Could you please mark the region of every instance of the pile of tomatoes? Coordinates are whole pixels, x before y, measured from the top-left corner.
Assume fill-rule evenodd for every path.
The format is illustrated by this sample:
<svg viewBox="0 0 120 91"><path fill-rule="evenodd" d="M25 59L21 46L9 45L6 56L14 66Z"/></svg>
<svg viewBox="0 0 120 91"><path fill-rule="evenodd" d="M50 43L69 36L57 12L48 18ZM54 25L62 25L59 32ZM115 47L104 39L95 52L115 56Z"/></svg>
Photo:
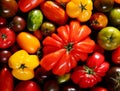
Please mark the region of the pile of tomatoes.
<svg viewBox="0 0 120 91"><path fill-rule="evenodd" d="M119 91L120 89L120 0L0 0L0 91Z"/></svg>

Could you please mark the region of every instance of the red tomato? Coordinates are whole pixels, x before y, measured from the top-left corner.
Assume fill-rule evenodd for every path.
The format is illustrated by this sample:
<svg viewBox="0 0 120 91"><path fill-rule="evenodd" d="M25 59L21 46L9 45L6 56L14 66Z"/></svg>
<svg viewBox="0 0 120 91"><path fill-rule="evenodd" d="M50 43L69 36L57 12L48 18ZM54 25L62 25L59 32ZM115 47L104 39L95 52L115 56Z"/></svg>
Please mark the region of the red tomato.
<svg viewBox="0 0 120 91"><path fill-rule="evenodd" d="M32 9L36 7L42 2L45 0L19 0L18 2L18 6L22 12L27 12Z"/></svg>
<svg viewBox="0 0 120 91"><path fill-rule="evenodd" d="M116 64L120 65L120 47L119 47L113 51L112 54L112 62Z"/></svg>
<svg viewBox="0 0 120 91"><path fill-rule="evenodd" d="M4 27L5 28L0 28L0 48L7 48L13 45L15 41L15 32L13 32L10 28Z"/></svg>
<svg viewBox="0 0 120 91"><path fill-rule="evenodd" d="M22 81L16 85L15 89L13 90L16 91L41 91L41 89L39 85L35 82L33 81L28 80L26 81Z"/></svg>
<svg viewBox="0 0 120 91"><path fill-rule="evenodd" d="M98 86L96 87L94 87L89 90L91 91L108 91L107 88Z"/></svg>
<svg viewBox="0 0 120 91"><path fill-rule="evenodd" d="M2 26L6 25L7 21L6 18L5 18L1 16L0 17L0 26Z"/></svg>
<svg viewBox="0 0 120 91"><path fill-rule="evenodd" d="M4 66L0 71L0 91L13 91L14 83L13 77L10 71L7 66Z"/></svg>

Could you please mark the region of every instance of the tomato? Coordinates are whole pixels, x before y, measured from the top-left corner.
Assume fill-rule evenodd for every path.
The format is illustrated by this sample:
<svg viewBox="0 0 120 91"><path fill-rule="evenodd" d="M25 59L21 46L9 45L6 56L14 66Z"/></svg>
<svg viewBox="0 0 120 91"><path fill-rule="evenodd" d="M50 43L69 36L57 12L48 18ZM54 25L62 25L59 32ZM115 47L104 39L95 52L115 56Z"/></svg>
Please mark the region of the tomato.
<svg viewBox="0 0 120 91"><path fill-rule="evenodd" d="M24 18L23 20L23 18L19 16L15 16L15 18L14 16L11 22L10 21L10 26L15 32L19 32L24 30L26 25L26 22Z"/></svg>
<svg viewBox="0 0 120 91"><path fill-rule="evenodd" d="M110 10L109 15L108 17L111 25L116 27L120 28L119 24L120 26L120 7L114 7Z"/></svg>
<svg viewBox="0 0 120 91"><path fill-rule="evenodd" d="M108 12L113 8L114 4L114 0L94 0L94 5L96 10L97 9L99 11L104 12Z"/></svg>
<svg viewBox="0 0 120 91"><path fill-rule="evenodd" d="M107 88L100 86L96 86L92 88L91 87L90 91L108 91Z"/></svg>
<svg viewBox="0 0 120 91"><path fill-rule="evenodd" d="M8 63L8 60L11 55L12 55L11 51L10 51L6 49L2 50L0 50L0 63Z"/></svg>
<svg viewBox="0 0 120 91"><path fill-rule="evenodd" d="M106 78L105 82L109 91L119 91L120 89L120 67L118 66L112 66L109 70L107 74L106 73Z"/></svg>
<svg viewBox="0 0 120 91"><path fill-rule="evenodd" d="M89 88L95 86L98 82L102 81L102 77L104 77L109 69L110 66L108 62L105 61L105 58L103 54L96 52L94 53L92 53L94 54L90 56L87 60L86 65L83 64L82 66L77 66L73 72L72 71L71 77L72 81L76 84L78 84L80 88Z"/></svg>
<svg viewBox="0 0 120 91"><path fill-rule="evenodd" d="M120 47L116 48L118 49L113 50L112 55L112 62L117 65L120 65Z"/></svg>
<svg viewBox="0 0 120 91"><path fill-rule="evenodd" d="M1 28L0 29L0 48L8 48L14 44L15 42L16 36L14 31L9 28L5 27Z"/></svg>
<svg viewBox="0 0 120 91"><path fill-rule="evenodd" d="M97 41L100 46L106 50L113 50L120 46L120 33L119 29L115 28L116 27L108 26L110 27L106 27L99 31L97 38Z"/></svg>
<svg viewBox="0 0 120 91"><path fill-rule="evenodd" d="M18 6L16 0L0 0L0 15L7 18L15 16L15 14L16 14L18 10Z"/></svg>
<svg viewBox="0 0 120 91"><path fill-rule="evenodd" d="M43 22L41 26L41 31L44 36L46 36L50 35L56 31L56 28L54 24L50 22Z"/></svg>
<svg viewBox="0 0 120 91"><path fill-rule="evenodd" d="M14 89L14 91L42 91L40 87L36 82L29 80L25 81L22 81L17 84Z"/></svg>
<svg viewBox="0 0 120 91"><path fill-rule="evenodd" d="M41 46L40 41L33 35L27 32L20 32L17 36L16 40L17 40L18 45L23 49L27 51L29 53L34 53L38 51L38 50Z"/></svg>
<svg viewBox="0 0 120 91"><path fill-rule="evenodd" d="M18 2L18 6L22 12L27 12L38 6L40 3L44 1L45 0L19 0Z"/></svg>
<svg viewBox="0 0 120 91"><path fill-rule="evenodd" d="M41 4L40 3L40 8L42 11L45 17L51 21L59 25L63 25L67 22L68 18L68 17L65 11L62 7L58 5L53 1L49 1L51 0L47 1L46 1Z"/></svg>
<svg viewBox="0 0 120 91"><path fill-rule="evenodd" d="M14 80L9 68L10 67L8 67L4 65L0 71L0 91L13 91L14 87Z"/></svg>
<svg viewBox="0 0 120 91"><path fill-rule="evenodd" d="M53 33L52 34L51 36L47 36L43 41L43 57L40 61L40 65L47 70L52 70L53 73L57 75L64 75L64 74L69 72L72 68L76 67L78 61L85 61L87 59L88 55L89 52L90 54L93 50L95 45L95 43L89 36L90 32L91 34L91 29L86 25L80 25L80 22L76 20L77 21L72 20L69 25L66 25L58 27L57 30L58 33L57 34Z"/></svg>
<svg viewBox="0 0 120 91"><path fill-rule="evenodd" d="M100 30L105 27L106 27L108 23L108 19L106 15L104 13L96 12L97 13L93 13L89 21L90 22L90 26L95 30Z"/></svg>

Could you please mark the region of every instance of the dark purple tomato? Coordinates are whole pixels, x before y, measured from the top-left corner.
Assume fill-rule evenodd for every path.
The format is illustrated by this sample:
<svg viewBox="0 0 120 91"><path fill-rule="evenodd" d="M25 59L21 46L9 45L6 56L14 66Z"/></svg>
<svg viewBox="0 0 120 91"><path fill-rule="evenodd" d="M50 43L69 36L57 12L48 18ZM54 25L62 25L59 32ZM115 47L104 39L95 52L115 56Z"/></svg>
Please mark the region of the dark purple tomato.
<svg viewBox="0 0 120 91"><path fill-rule="evenodd" d="M0 15L7 18L12 17L16 14L18 10L18 6L16 0L0 0Z"/></svg>
<svg viewBox="0 0 120 91"><path fill-rule="evenodd" d="M35 71L35 80L36 78L37 82L42 83L45 81L47 80L45 79L47 79L51 76L51 72L47 71L43 68L42 67L38 67Z"/></svg>
<svg viewBox="0 0 120 91"><path fill-rule="evenodd" d="M6 50L0 50L0 63L7 63L9 58L12 54L10 51L5 49Z"/></svg>
<svg viewBox="0 0 120 91"><path fill-rule="evenodd" d="M106 84L109 91L120 91L120 67L118 66L114 66L110 68L106 76Z"/></svg>
<svg viewBox="0 0 120 91"><path fill-rule="evenodd" d="M54 31L55 33L56 28L55 30L55 25L53 23L49 22L43 22L41 26L41 31L44 36L46 36L51 35Z"/></svg>
<svg viewBox="0 0 120 91"><path fill-rule="evenodd" d="M44 91L59 91L59 85L57 81L55 80L47 80L45 84L44 85Z"/></svg>
<svg viewBox="0 0 120 91"><path fill-rule="evenodd" d="M114 0L94 0L94 5L96 10L103 12L108 12L113 8L114 4Z"/></svg>
<svg viewBox="0 0 120 91"><path fill-rule="evenodd" d="M26 26L26 22L25 21L22 17L18 16L15 16L10 24L11 24L11 28L16 32L20 32L20 31L24 30L25 26Z"/></svg>

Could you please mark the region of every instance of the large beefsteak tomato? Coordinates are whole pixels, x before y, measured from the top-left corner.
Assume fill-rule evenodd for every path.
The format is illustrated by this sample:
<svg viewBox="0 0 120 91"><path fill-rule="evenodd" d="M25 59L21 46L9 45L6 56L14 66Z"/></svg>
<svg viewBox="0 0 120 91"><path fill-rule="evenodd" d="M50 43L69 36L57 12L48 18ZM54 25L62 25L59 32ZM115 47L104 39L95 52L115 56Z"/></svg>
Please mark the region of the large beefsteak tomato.
<svg viewBox="0 0 120 91"><path fill-rule="evenodd" d="M93 50L95 45L95 43L91 38L90 40L89 34L91 33L91 29L86 25L81 25L79 21L72 21L71 20L70 25L60 26L57 30L58 34L53 33L51 36L46 37L43 41L43 51L44 55L39 64L47 70L51 70L52 68L53 73L57 75L62 75L68 72L77 65L77 61L81 60L84 61L85 61L88 55L89 52L90 54Z"/></svg>

